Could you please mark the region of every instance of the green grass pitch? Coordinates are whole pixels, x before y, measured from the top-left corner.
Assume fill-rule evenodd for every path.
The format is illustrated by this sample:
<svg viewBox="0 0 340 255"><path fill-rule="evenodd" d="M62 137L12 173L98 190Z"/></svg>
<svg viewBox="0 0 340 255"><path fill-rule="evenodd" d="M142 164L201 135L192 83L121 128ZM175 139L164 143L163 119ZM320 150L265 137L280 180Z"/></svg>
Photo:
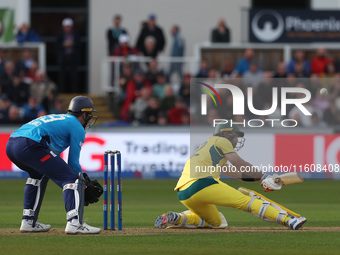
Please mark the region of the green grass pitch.
<svg viewBox="0 0 340 255"><path fill-rule="evenodd" d="M280 191L266 193L265 196L308 218L303 231L292 231L276 224L264 222L249 214L235 209L219 207L220 211L224 214L230 226L230 230L153 230L154 219L159 215L170 210L179 212L185 210L178 200L177 196L173 189L177 180L123 180L123 223L124 231L102 231L100 235L83 236L79 235L69 236L63 233L66 222L66 215L62 198L62 190L50 181L46 193L40 215L39 221L53 225L50 233L40 233L32 234L18 232L21 220L23 196L25 180L0 180L1 197L0 208L0 254L32 254L36 255L45 254L112 254L262 254L340 254L340 181L308 181L304 183L287 186ZM102 200L98 203L85 208L84 218L88 218L88 224L102 228ZM246 187L263 193L259 183L249 183L231 180L226 182L236 188L240 186Z"/></svg>

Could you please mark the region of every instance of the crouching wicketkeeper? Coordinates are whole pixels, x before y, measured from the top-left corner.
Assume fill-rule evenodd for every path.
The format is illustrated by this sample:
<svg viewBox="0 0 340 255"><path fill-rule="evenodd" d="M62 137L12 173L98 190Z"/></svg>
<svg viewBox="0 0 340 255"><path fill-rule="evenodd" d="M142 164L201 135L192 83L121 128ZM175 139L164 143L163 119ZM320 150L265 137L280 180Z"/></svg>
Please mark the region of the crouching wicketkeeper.
<svg viewBox="0 0 340 255"><path fill-rule="evenodd" d="M24 194L24 207L22 220L20 230L22 232L46 232L51 229L51 225L37 222L44 195L49 179L56 183L63 191L63 198L65 206L67 223L64 231L68 234L98 234L102 229L86 224L83 220L84 206L98 201L98 197L104 192L102 188L97 181L91 181L86 174L83 174L79 161L81 147L85 139L85 128L90 127L95 121L97 117L92 114L95 112L92 100L84 96L76 96L71 101L69 105L67 114L53 114L40 117L27 123L11 134L7 144L6 151L7 155L12 162L21 169L29 174L29 178L27 179ZM69 147L69 155L67 164L60 156L60 153Z"/></svg>

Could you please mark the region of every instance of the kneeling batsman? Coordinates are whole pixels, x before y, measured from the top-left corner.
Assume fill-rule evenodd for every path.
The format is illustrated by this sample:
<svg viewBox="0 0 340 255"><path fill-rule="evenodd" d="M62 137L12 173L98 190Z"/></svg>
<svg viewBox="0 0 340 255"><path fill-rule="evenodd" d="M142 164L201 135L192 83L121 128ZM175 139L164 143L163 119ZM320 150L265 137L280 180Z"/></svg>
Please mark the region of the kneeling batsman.
<svg viewBox="0 0 340 255"><path fill-rule="evenodd" d="M157 228L226 228L228 224L223 214L217 210L216 205L235 208L248 212L265 221L274 222L281 224L293 230L297 230L305 223L307 219L275 202L256 192L242 187L237 190L228 185L220 180L220 173L248 182L261 181L261 185L266 192L283 189L281 186L304 181L297 173L291 173L280 175L275 174L273 175L265 174L257 170L245 173L242 169L257 169L244 160L235 152L244 146L244 134L235 123L233 126L229 120L227 124L220 124L216 126L213 136L207 140L195 151L187 162L180 178L175 188L180 201L188 210L180 213L170 212L161 215L156 218L154 225ZM214 169L223 169L223 171L206 171L206 169L212 169L212 165ZM203 170L197 172L197 168ZM233 166L226 163L230 162Z"/></svg>

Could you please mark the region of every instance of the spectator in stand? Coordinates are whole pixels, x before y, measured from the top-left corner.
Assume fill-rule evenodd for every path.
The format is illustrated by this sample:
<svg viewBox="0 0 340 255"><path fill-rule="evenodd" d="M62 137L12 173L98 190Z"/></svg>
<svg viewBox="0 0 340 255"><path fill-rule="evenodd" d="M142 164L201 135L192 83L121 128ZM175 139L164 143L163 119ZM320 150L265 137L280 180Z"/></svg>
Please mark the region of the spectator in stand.
<svg viewBox="0 0 340 255"><path fill-rule="evenodd" d="M173 88L172 89L171 85L166 85L164 90L165 94L165 97L162 98L161 103L161 107L164 112L168 113L169 110L175 106L175 103L176 99L174 95Z"/></svg>
<svg viewBox="0 0 340 255"><path fill-rule="evenodd" d="M216 108L211 108L208 113L208 116L205 118L204 123L210 125L212 122L213 124L214 119L222 119L222 116L223 116L223 119L225 115L224 115L221 116Z"/></svg>
<svg viewBox="0 0 340 255"><path fill-rule="evenodd" d="M254 88L254 90L256 90L258 86L262 81L263 79L263 73L259 68L257 62L256 63L255 61L250 63L250 69L243 74L243 80L246 87L248 87L250 86Z"/></svg>
<svg viewBox="0 0 340 255"><path fill-rule="evenodd" d="M158 63L156 59L152 59L149 63L148 68L148 70L146 74L146 79L149 80L152 85L156 83L157 81L157 76L164 70L159 70L158 65Z"/></svg>
<svg viewBox="0 0 340 255"><path fill-rule="evenodd" d="M28 70L23 76L23 81L28 84L31 84L36 81L36 72L37 72L39 68L37 62L33 61Z"/></svg>
<svg viewBox="0 0 340 255"><path fill-rule="evenodd" d="M208 77L206 78L211 79L216 79L220 78L218 71L215 69L211 68L208 73Z"/></svg>
<svg viewBox="0 0 340 255"><path fill-rule="evenodd" d="M126 96L125 100L122 105L121 112L121 118L126 121L130 120L128 112L129 113L130 106L139 96L140 98L140 92L142 88L150 88L152 91L152 86L149 81L145 79L145 77L144 72L140 69L138 69L134 72L133 79L129 80L126 87Z"/></svg>
<svg viewBox="0 0 340 255"><path fill-rule="evenodd" d="M324 72L325 68L328 63L333 62L327 55L327 53L326 49L322 48L318 48L316 52L316 56L312 59L311 66L312 73L318 74L320 77L323 72Z"/></svg>
<svg viewBox="0 0 340 255"><path fill-rule="evenodd" d="M28 99L30 95L29 86L28 84L23 82L22 79L19 74L15 73L13 77L12 81L9 87L7 92L10 99L15 105L19 107L23 107L24 104L28 102Z"/></svg>
<svg viewBox="0 0 340 255"><path fill-rule="evenodd" d="M20 27L18 32L16 36L17 42L19 43L32 42L30 43L37 42L41 42L41 39L37 32L33 29L26 23L23 23Z"/></svg>
<svg viewBox="0 0 340 255"><path fill-rule="evenodd" d="M151 97L151 89L149 88L142 88L140 92L140 97L135 100L135 101L130 107L129 112L130 110L131 119L133 120L133 124L138 124L142 122L143 122L144 114L145 111L148 106L148 102Z"/></svg>
<svg viewBox="0 0 340 255"><path fill-rule="evenodd" d="M63 93L68 92L75 93L79 92L80 88L78 88L78 74L77 74L79 62L80 54L80 37L78 33L73 26L74 24L72 18L65 18L62 22L62 28L58 33L56 42L57 48L57 59L59 67L59 84L60 88L58 90ZM69 79L66 77L69 72L70 77ZM70 91L66 89L66 88L70 88Z"/></svg>
<svg viewBox="0 0 340 255"><path fill-rule="evenodd" d="M336 71L335 66L333 62L330 62L326 64L324 71L321 75L321 78L334 78L336 75Z"/></svg>
<svg viewBox="0 0 340 255"><path fill-rule="evenodd" d="M120 104L125 101L126 95L126 88L128 81L130 81L131 80L133 76L133 72L132 67L130 63L127 62L123 64L122 71L119 79L120 93L119 98L120 96Z"/></svg>
<svg viewBox="0 0 340 255"><path fill-rule="evenodd" d="M189 107L190 105L190 80L191 76L190 73L186 73L183 78L181 86L179 92L179 96L184 100L186 107Z"/></svg>
<svg viewBox="0 0 340 255"><path fill-rule="evenodd" d="M203 58L200 62L200 67L198 72L195 77L198 78L208 78L208 76L210 69L209 69L207 61L204 59Z"/></svg>
<svg viewBox="0 0 340 255"><path fill-rule="evenodd" d="M16 67L15 68L16 72L23 76L29 71L29 69L31 66L35 61L32 55L32 54L31 50L27 49L23 49L21 53L21 59L16 63Z"/></svg>
<svg viewBox="0 0 340 255"><path fill-rule="evenodd" d="M139 55L139 53L137 49L129 46L131 45L129 45L130 38L128 34L121 34L119 37L119 45L115 47L113 54L113 56L126 57L134 55L135 56ZM112 72L112 77L111 75L112 82L114 82L115 70L115 66L116 64L119 65L119 68L122 73L124 66L124 64L114 63L111 64ZM138 63L134 63L132 64L134 69L138 68Z"/></svg>
<svg viewBox="0 0 340 255"><path fill-rule="evenodd" d="M273 76L273 78L287 78L286 67L285 63L282 61L278 63L276 71Z"/></svg>
<svg viewBox="0 0 340 255"><path fill-rule="evenodd" d="M319 114L315 112L313 112L311 117L312 121L312 126L314 127L318 127L323 128L327 126L327 124L321 119L323 118L320 118Z"/></svg>
<svg viewBox="0 0 340 255"><path fill-rule="evenodd" d="M226 80L232 78L236 78L236 74L237 74L235 70L234 69L234 65L232 61L233 60L227 59L224 62L224 67L221 71L221 75L222 79Z"/></svg>
<svg viewBox="0 0 340 255"><path fill-rule="evenodd" d="M157 123L159 126L166 126L168 123L167 115L163 112L162 111L158 114Z"/></svg>
<svg viewBox="0 0 340 255"><path fill-rule="evenodd" d="M298 126L305 127L309 127L313 126L312 117L309 115L305 115L296 105L289 111L288 115L289 119L293 119L297 121L298 125ZM316 112L311 100L304 104L304 107L311 113ZM301 88L306 88L306 86L304 83L300 82L299 81L296 85L296 87ZM295 94L295 98L305 98L305 95L302 93L293 93Z"/></svg>
<svg viewBox="0 0 340 255"><path fill-rule="evenodd" d="M254 61L254 54L253 50L248 48L244 52L244 57L240 60L238 62L236 66L236 70L239 75L243 76L244 73L248 71L249 71L250 67L250 63Z"/></svg>
<svg viewBox="0 0 340 255"><path fill-rule="evenodd" d="M263 79L263 80L259 85L258 87L255 96L253 93L253 98L257 96L257 100L253 99L253 104L256 109L258 109L255 104L257 103L261 104L260 107L262 109L270 107L272 104L272 90L273 86L271 74L270 72L264 72ZM275 87L277 86L275 83Z"/></svg>
<svg viewBox="0 0 340 255"><path fill-rule="evenodd" d="M335 62L334 60L334 64L336 71L336 73L340 73L340 59L338 58Z"/></svg>
<svg viewBox="0 0 340 255"><path fill-rule="evenodd" d="M156 82L157 83L153 84L153 91L154 95L158 97L161 101L165 96L165 87L167 84L166 80L166 76L165 76L164 72L159 72L157 76Z"/></svg>
<svg viewBox="0 0 340 255"><path fill-rule="evenodd" d="M336 98L340 97L340 74L336 74L335 79L333 81L333 86L332 86L328 89L329 93L329 97L332 99L336 99ZM317 93L319 93L321 86L321 84L317 89Z"/></svg>
<svg viewBox="0 0 340 255"><path fill-rule="evenodd" d="M230 91L225 90L227 91L223 92L225 93L222 98L221 96L223 107L218 108L217 112L219 116L219 117L223 116L223 118L228 119L232 119L233 117L233 97L230 92ZM211 108L207 108L210 109L214 109L212 106ZM210 116L210 111L209 114Z"/></svg>
<svg viewBox="0 0 340 255"><path fill-rule="evenodd" d="M137 49L129 46L130 39L129 35L125 34L121 34L119 37L119 45L116 46L113 52L113 56L121 56L126 57L132 55L139 55L139 53Z"/></svg>
<svg viewBox="0 0 340 255"><path fill-rule="evenodd" d="M304 51L300 49L294 52L294 56L289 62L287 66L287 73L296 73L295 66L296 63L300 63L303 67L303 72L306 74L310 75L311 73L311 65L310 60L305 57L305 51Z"/></svg>
<svg viewBox="0 0 340 255"><path fill-rule="evenodd" d="M226 23L225 19L222 18L218 20L218 23L216 28L212 30L211 37L211 42L216 43L229 43L231 40L230 31L226 24Z"/></svg>
<svg viewBox="0 0 340 255"><path fill-rule="evenodd" d="M57 92L57 88L56 84L48 79L45 72L41 70L37 70L36 73L36 79L30 86L30 95L36 99L38 104L42 104L47 111L48 111L53 108L54 103L55 99L54 98Z"/></svg>
<svg viewBox="0 0 340 255"><path fill-rule="evenodd" d="M310 73L306 73L304 70L304 64L300 62L296 62L294 68L295 73L294 74L296 78L308 78L310 77Z"/></svg>
<svg viewBox="0 0 340 255"><path fill-rule="evenodd" d="M9 110L12 103L7 94L3 93L1 94L0 95L0 124L8 123L9 121Z"/></svg>
<svg viewBox="0 0 340 255"><path fill-rule="evenodd" d="M145 39L144 43L144 47L142 52L145 57L147 57L156 58L158 54L158 51L156 47L156 39L152 36L147 36Z"/></svg>
<svg viewBox="0 0 340 255"><path fill-rule="evenodd" d="M15 71L15 69L13 61L8 60L5 64L5 71L3 76L1 77L0 82L0 93L6 93L8 92L8 88L11 86L13 79Z"/></svg>
<svg viewBox="0 0 340 255"><path fill-rule="evenodd" d="M175 103L175 106L169 110L168 115L169 124L178 125L180 125L182 120L181 119L182 114L185 113L189 113L188 109L185 106L185 104L182 98L178 97Z"/></svg>
<svg viewBox="0 0 340 255"><path fill-rule="evenodd" d="M23 122L22 117L20 112L20 108L13 104L9 107L8 116L9 117L8 122L10 124L23 124Z"/></svg>
<svg viewBox="0 0 340 255"><path fill-rule="evenodd" d="M189 112L182 112L181 117L181 125L185 125L186 126L190 125L190 116Z"/></svg>
<svg viewBox="0 0 340 255"><path fill-rule="evenodd" d="M320 93L321 85L320 80L321 80L319 76L316 74L311 74L311 76L308 83L307 84L306 88L311 92L311 97L313 98L317 97L315 96Z"/></svg>
<svg viewBox="0 0 340 255"><path fill-rule="evenodd" d="M325 66L325 70L324 71L320 76L320 78L321 86L328 89L329 90L333 87L334 87L335 82L334 78L338 76L339 74L336 73L335 65L332 61Z"/></svg>
<svg viewBox="0 0 340 255"><path fill-rule="evenodd" d="M4 75L5 71L5 64L7 60L8 60L6 56L7 54L7 50L3 49L0 49L0 80L3 75Z"/></svg>
<svg viewBox="0 0 340 255"><path fill-rule="evenodd" d="M180 32L180 27L177 25L173 25L171 29L171 34L173 39L172 43L170 56L173 57L184 57L185 47L185 41ZM169 75L168 73L169 81L173 73L177 73L180 79L181 77L182 79L182 62L173 62L170 64Z"/></svg>
<svg viewBox="0 0 340 255"><path fill-rule="evenodd" d="M36 118L46 115L47 113L45 109L42 105L38 103L37 99L33 97L30 97L27 104L25 104L24 109L24 122L28 122Z"/></svg>
<svg viewBox="0 0 340 255"><path fill-rule="evenodd" d="M334 99L332 99L331 101L330 99L330 104L328 108L325 111L323 115L323 120L330 126L336 125L340 125L340 111L338 108L337 110L336 104Z"/></svg>
<svg viewBox="0 0 340 255"><path fill-rule="evenodd" d="M156 96L152 96L148 101L148 106L145 110L143 116L144 114L144 119L143 123L148 124L157 124L158 122L158 117L160 113L160 107L159 100Z"/></svg>
<svg viewBox="0 0 340 255"><path fill-rule="evenodd" d="M144 53L145 51L145 39L150 36L152 36L155 40L155 49L158 55L164 48L166 43L162 28L156 25L156 15L152 14L150 14L146 26L142 29L138 37L136 47L139 51Z"/></svg>
<svg viewBox="0 0 340 255"><path fill-rule="evenodd" d="M113 26L108 29L106 35L107 33L108 49L108 55L114 55L115 48L119 45L120 41L119 42L119 37L123 34L129 35L128 34L127 30L121 27L121 23L122 19L121 15L118 14L114 16L112 22L113 22Z"/></svg>
<svg viewBox="0 0 340 255"><path fill-rule="evenodd" d="M54 105L49 111L50 114L64 114L66 112L65 108L65 104L64 100L60 98L56 98L54 101Z"/></svg>

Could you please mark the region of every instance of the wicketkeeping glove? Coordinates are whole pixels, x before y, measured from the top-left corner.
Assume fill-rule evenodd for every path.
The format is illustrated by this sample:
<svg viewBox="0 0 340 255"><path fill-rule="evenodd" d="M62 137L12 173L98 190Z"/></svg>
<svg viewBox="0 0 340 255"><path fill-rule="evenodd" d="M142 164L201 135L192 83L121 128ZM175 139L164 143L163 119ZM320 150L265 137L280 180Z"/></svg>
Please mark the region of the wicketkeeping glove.
<svg viewBox="0 0 340 255"><path fill-rule="evenodd" d="M90 180L90 179L86 173L83 173L83 175L85 179L85 186L86 184L85 194L84 205L87 206L90 204L95 203L99 201L99 197L103 194L103 189L101 185L99 184L97 180Z"/></svg>

